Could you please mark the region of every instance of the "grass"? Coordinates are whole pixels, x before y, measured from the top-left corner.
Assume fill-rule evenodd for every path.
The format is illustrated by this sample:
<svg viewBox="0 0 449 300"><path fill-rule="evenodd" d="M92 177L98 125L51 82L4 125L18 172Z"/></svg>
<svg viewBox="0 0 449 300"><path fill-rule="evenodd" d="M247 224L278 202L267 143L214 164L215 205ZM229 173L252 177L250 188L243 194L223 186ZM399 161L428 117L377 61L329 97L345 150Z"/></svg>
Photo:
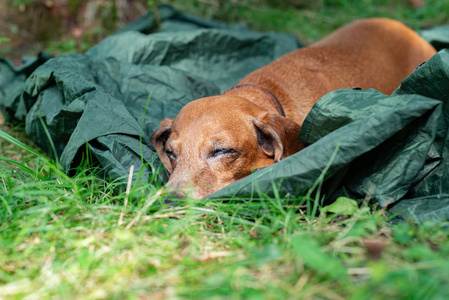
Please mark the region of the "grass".
<svg viewBox="0 0 449 300"><path fill-rule="evenodd" d="M22 158L16 157L13 165L4 161L0 165L0 295L6 299L38 299L57 298L72 299L201 298L328 299L444 299L448 297L447 285L449 245L447 224L427 223L417 225L412 223L388 224L388 216L385 211L364 205L359 210L345 209L345 203L314 216L304 211L303 198L286 206L281 199L272 199L261 196L261 201L246 201L237 199L229 202L211 201L195 202L187 200L177 205L162 203L163 190L150 185L142 187L132 186L127 193L117 183L105 181L82 167L74 177L67 177L54 162L1 131L1 153L22 153Z"/></svg>
<svg viewBox="0 0 449 300"><path fill-rule="evenodd" d="M358 19L370 17L387 17L399 20L416 30L426 27L448 23L449 0L422 1L426 4L422 7L415 8L409 5L410 0L364 0L360 1L350 0L232 0L225 1L221 0L147 0L147 6L152 8L161 3L167 3L178 9L208 18L212 18L227 22L237 22L259 31L274 31L294 34L306 45L311 43L329 34L337 28L347 23ZM8 8L11 12L5 14L19 17L27 30L23 30L15 24L4 23L10 32L11 41L0 39L3 44L0 50L0 56L13 54L19 50L12 47L13 40L24 33L22 44L28 45L33 51L44 50L55 55L84 52L101 39L114 31L119 26L123 24L117 17L115 5L121 1L109 0L102 1L92 0L92 6L98 8L96 20L101 20L102 26L95 26L89 23L85 24L79 20L77 25L82 28L84 24L91 28L84 32L82 36L75 38L70 34L69 29L60 24L61 20L57 15L45 15L44 11L49 11L45 5L36 0L7 0L12 3ZM144 7L144 0L135 0L126 11L121 12L125 18L129 19L136 16L135 2L142 2L139 7ZM18 9L22 5L28 7L30 22L23 21L24 13ZM43 28L29 28L26 24L36 24L37 17ZM83 1L75 0L68 0L75 7L81 5ZM77 15L71 12L73 19ZM38 8L39 14L33 13ZM35 39L41 35L43 39Z"/></svg>
<svg viewBox="0 0 449 300"><path fill-rule="evenodd" d="M354 209L354 201L342 198L334 207L323 208L318 206L318 213L314 214L305 208L314 206L314 199L298 198L286 205L281 198L269 198L261 194L258 202L238 199L227 202L209 200L198 202L187 200L178 204L164 204L161 185L129 186L127 190L119 183L107 181L96 175L96 170L81 166L72 178L62 172L59 165L44 154L26 136L21 128L4 127L0 132L0 299L170 299L175 298L214 299L448 299L447 279L449 274L449 226L443 222L390 224L390 214L371 203L363 203L360 209ZM420 9L411 9L403 2L365 0L360 2L348 1L303 1L305 7L300 8L262 1L228 1L226 6L219 1L169 1L181 8L211 16L220 11L226 21L244 21L253 28L294 33L307 43L316 40L347 21L362 17L382 15L398 18L415 28L428 24L436 25L448 21L441 16L449 10L447 2L441 1Z"/></svg>
<svg viewBox="0 0 449 300"><path fill-rule="evenodd" d="M169 3L184 10L229 22L240 22L256 30L265 31L274 31L295 34L305 44L309 44L322 38L341 26L357 19L373 17L386 17L399 20L416 30L426 27L448 23L447 11L449 11L449 1L424 1L426 5L418 8L411 7L408 0L393 1L385 0L365 0L361 1L347 0L320 0L316 1L306 0L286 0L282 1L268 0L222 1L216 0L207 1L197 0L188 1L175 0L170 0Z"/></svg>

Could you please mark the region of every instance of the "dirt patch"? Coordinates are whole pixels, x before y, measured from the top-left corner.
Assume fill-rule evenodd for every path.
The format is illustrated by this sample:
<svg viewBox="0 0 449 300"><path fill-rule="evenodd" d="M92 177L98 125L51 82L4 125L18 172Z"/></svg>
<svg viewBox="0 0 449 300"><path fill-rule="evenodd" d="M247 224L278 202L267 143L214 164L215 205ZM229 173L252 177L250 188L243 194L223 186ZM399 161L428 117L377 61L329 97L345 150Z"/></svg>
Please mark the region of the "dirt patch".
<svg viewBox="0 0 449 300"><path fill-rule="evenodd" d="M0 37L6 37L10 41L0 42L0 56L11 58L17 66L21 61L20 57L24 55L36 55L37 51L45 50L53 52L58 51L57 47L48 47L49 43L59 43L63 44L69 40L74 42L67 45L75 50L82 42L85 47L91 46L115 30L145 14L148 9L146 0L97 0L93 1L73 0L43 0L23 1L29 4L14 4L22 1L2 0L0 4ZM60 53L52 53L57 55Z"/></svg>

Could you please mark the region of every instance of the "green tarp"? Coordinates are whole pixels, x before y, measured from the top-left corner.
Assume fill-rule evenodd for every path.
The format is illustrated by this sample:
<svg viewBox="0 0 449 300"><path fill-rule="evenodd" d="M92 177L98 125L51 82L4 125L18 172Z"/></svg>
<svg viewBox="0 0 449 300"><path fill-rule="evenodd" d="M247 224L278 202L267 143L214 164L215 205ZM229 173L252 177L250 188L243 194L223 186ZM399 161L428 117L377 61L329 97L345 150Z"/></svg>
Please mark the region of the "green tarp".
<svg viewBox="0 0 449 300"><path fill-rule="evenodd" d="M162 21L162 33L153 33L157 28L151 13L104 40L84 54L66 55L50 59L42 55L20 68L15 68L6 60L0 60L0 104L9 117L17 121L25 121L27 134L51 154L55 155L42 124L48 128L58 157L66 170L76 168L88 149L95 161L105 168L106 174L112 178L126 178L131 164L144 171L141 179L145 183L160 164L149 139L161 119L175 116L182 106L195 99L220 93L237 83L243 76L301 45L292 35L253 32L240 26L207 21L176 11L164 5L160 10ZM214 194L209 198L225 198L235 195L242 197L257 197L258 193L271 194L278 193L283 197L300 197L324 174L321 191L329 201L343 195L359 199L369 197L383 205L389 204L390 210L401 218L413 217L416 221L427 219L449 219L449 148L447 144L449 124L449 51L443 49L406 79L393 95L387 96L375 90L340 90L329 93L318 101L306 119L299 136L300 141L308 145L304 150L267 168L262 169ZM421 33L439 47L447 46L448 28L438 28Z"/></svg>

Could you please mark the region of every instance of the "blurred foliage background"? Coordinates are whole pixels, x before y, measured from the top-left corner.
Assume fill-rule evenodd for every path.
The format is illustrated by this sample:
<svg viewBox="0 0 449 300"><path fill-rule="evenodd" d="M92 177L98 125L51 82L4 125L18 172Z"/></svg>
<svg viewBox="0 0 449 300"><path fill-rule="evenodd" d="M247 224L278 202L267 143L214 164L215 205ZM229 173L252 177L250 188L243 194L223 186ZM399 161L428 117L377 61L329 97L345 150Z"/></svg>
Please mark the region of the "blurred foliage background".
<svg viewBox="0 0 449 300"><path fill-rule="evenodd" d="M6 56L13 59L19 65L21 55L35 55L38 51L45 50L55 55L74 52L83 52L112 32L145 14L150 9L156 8L158 4L169 4L180 10L226 22L239 22L257 31L275 31L295 34L303 43L308 44L328 34L341 25L360 18L379 16L398 19L416 30L422 28L448 23L449 0L399 0L395 1L381 0L211 0L96 0L89 1L79 0L1 0L0 5L0 56Z"/></svg>

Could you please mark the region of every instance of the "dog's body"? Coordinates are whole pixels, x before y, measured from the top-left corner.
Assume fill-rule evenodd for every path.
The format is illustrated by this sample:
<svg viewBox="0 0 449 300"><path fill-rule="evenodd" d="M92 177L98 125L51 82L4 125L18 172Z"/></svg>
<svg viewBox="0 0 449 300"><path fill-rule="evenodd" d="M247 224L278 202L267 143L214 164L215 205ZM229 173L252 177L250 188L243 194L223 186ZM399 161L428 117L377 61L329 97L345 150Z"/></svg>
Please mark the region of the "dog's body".
<svg viewBox="0 0 449 300"><path fill-rule="evenodd" d="M373 88L389 95L418 65L427 60L435 53L435 49L412 30L397 21L385 19L366 19L348 25L308 47L299 49L285 55L264 67L253 72L241 80L238 85L221 95L199 99L190 103L183 108L175 119L167 119L161 122L161 127L152 135L152 141L162 161L171 175L168 185L176 189L193 188L192 196L199 199L235 181L248 175L255 169L265 167L299 151L302 147L297 140L300 126L316 101L322 96L330 91L342 88Z"/></svg>

